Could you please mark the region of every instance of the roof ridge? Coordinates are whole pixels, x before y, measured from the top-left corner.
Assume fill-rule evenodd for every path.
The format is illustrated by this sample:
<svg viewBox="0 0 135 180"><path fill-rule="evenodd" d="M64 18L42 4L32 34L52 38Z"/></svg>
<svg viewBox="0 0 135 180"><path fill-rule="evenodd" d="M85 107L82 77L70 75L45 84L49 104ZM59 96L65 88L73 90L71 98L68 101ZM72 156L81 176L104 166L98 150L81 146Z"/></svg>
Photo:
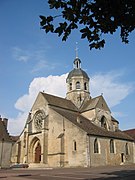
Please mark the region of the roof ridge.
<svg viewBox="0 0 135 180"><path fill-rule="evenodd" d="M45 99L46 99L49 105L54 105L52 106L60 107L66 109L71 109L77 111L78 111L78 109L71 100L61 97L45 93L41 92L41 93Z"/></svg>

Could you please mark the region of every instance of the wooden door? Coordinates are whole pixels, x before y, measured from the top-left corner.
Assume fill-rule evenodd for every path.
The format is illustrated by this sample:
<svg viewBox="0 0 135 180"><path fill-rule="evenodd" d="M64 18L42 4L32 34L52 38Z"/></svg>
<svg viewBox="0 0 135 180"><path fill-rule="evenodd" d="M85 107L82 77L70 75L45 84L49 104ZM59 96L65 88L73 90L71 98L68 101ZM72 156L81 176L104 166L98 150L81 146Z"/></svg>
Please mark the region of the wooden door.
<svg viewBox="0 0 135 180"><path fill-rule="evenodd" d="M35 163L40 163L41 159L41 147L40 143L38 143L36 148L35 149Z"/></svg>

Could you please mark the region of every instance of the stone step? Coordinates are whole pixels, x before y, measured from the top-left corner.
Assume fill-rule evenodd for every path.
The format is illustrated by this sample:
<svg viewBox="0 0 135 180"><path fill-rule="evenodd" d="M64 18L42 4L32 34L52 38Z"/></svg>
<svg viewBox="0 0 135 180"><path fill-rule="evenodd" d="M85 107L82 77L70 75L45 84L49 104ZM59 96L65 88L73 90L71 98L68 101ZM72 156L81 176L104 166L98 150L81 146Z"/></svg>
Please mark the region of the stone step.
<svg viewBox="0 0 135 180"><path fill-rule="evenodd" d="M43 169L41 168L49 169L53 169L49 167L48 168L48 164L38 163L30 163L29 166L29 168L33 169L37 168L35 169Z"/></svg>

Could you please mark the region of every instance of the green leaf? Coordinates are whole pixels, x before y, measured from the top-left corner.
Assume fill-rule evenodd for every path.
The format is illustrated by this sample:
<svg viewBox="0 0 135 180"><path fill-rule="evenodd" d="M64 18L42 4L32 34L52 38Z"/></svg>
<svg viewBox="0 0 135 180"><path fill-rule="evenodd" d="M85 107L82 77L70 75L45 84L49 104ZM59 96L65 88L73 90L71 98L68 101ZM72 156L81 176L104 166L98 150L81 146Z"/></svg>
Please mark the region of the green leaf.
<svg viewBox="0 0 135 180"><path fill-rule="evenodd" d="M48 16L46 20L47 22L48 23L52 21L53 21L53 17L52 16Z"/></svg>
<svg viewBox="0 0 135 180"><path fill-rule="evenodd" d="M41 26L44 26L46 23L46 17L45 16L41 16L40 14L39 18L40 17L42 21L40 23Z"/></svg>

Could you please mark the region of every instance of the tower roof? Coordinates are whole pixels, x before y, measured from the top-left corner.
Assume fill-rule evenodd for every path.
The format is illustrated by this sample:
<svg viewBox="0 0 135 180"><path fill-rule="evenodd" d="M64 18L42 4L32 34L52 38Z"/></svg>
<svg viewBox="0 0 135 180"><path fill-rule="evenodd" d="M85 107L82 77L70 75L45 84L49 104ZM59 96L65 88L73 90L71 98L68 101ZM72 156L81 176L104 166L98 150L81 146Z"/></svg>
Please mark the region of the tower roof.
<svg viewBox="0 0 135 180"><path fill-rule="evenodd" d="M86 72L84 71L80 68L81 69L74 69L70 72L69 73L67 79L70 79L75 76L82 76L87 79L89 79L89 78Z"/></svg>

